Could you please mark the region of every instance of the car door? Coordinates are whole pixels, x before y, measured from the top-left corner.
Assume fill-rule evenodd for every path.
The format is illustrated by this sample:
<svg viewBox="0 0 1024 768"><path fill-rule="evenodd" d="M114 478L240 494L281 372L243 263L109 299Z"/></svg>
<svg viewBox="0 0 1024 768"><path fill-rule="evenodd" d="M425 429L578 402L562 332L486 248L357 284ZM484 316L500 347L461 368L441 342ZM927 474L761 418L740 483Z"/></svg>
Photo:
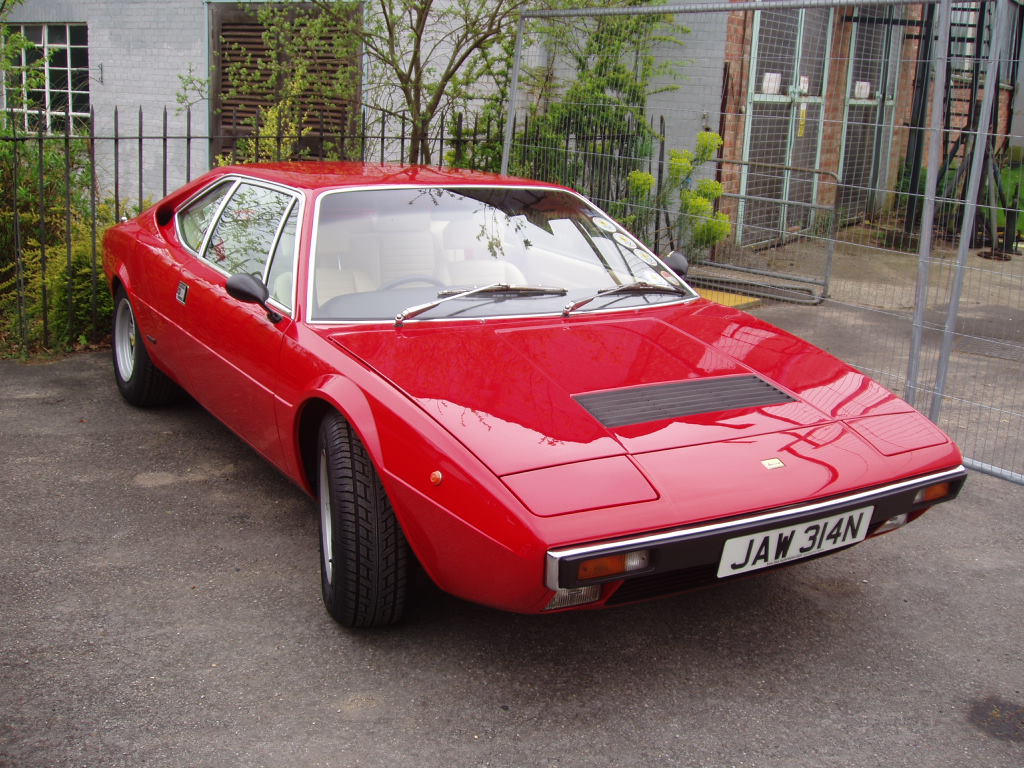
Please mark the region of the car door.
<svg viewBox="0 0 1024 768"><path fill-rule="evenodd" d="M292 289L297 224L301 199L295 192L263 182L243 180L234 187L205 237L200 255L182 262L177 300L183 308L181 327L189 339L184 364L187 390L205 407L272 461L278 462L281 454L275 416L276 380L282 337L291 325ZM270 282L271 302L281 319L274 323L263 308L230 298L224 288L230 274L249 273Z"/></svg>
<svg viewBox="0 0 1024 768"><path fill-rule="evenodd" d="M177 213L173 222L161 227L159 232L140 231L138 238L137 253L132 290L140 323L150 344L154 360L181 383L187 385L183 370L187 350L193 341L184 334L182 326L186 315L181 280L181 266L200 254L206 236L223 204L238 180L228 179L209 186L190 199Z"/></svg>

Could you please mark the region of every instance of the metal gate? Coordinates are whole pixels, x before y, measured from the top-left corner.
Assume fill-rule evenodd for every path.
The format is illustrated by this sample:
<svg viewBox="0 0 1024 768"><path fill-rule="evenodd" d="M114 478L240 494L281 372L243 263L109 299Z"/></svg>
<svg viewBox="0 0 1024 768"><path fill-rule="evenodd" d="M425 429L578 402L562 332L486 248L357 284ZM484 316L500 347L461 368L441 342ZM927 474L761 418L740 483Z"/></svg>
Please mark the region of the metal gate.
<svg viewBox="0 0 1024 768"><path fill-rule="evenodd" d="M874 191L889 180L880 177L885 169L880 159L888 156L892 138L895 107L895 90L900 80L900 66L899 49L903 41L902 35L893 33L904 28L903 7L892 6L860 12L853 16L853 52L848 63L849 71L845 105L842 172L843 185L840 197L839 211L845 222L869 217L881 206Z"/></svg>
<svg viewBox="0 0 1024 768"><path fill-rule="evenodd" d="M745 166L739 194L752 200L740 203L737 222L737 243L749 245L786 239L787 234L805 229L811 219L811 209L804 205L788 205L793 202L808 204L816 202L817 179L812 172L789 170L796 167L811 169L819 167L825 88L828 77L832 8L810 8L806 9L756 11L751 58L755 76L748 79L748 97L746 131L743 160L788 168L784 170L774 170L759 166Z"/></svg>

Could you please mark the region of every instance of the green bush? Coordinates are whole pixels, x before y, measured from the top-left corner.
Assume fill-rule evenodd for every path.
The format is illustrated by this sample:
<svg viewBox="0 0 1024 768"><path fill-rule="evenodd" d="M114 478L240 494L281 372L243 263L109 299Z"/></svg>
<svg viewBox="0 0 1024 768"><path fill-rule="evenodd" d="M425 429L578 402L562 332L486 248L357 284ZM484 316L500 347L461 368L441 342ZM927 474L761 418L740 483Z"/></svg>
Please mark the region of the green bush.
<svg viewBox="0 0 1024 768"><path fill-rule="evenodd" d="M84 140L17 134L10 125L0 126L0 190L9 197L0 206L0 356L25 355L40 351L61 351L100 340L108 331L110 307L99 264L94 264L91 195L93 181L88 162L88 149ZM99 222L113 223L113 207L107 204L96 213Z"/></svg>
<svg viewBox="0 0 1024 768"><path fill-rule="evenodd" d="M76 216L73 220L71 237L72 249L70 271L65 258L54 286L53 325L57 345L64 349L87 346L100 341L109 335L113 310L113 299L106 285L102 267L101 242L93 243L93 225L89 217ZM114 222L112 201L105 201L97 211L96 233L97 241L102 237L102 228Z"/></svg>
<svg viewBox="0 0 1024 768"><path fill-rule="evenodd" d="M628 214L622 217L623 222L642 238L652 241L664 234L671 248L685 250L691 259L702 257L714 245L727 237L731 230L730 219L726 214L715 210L715 203L724 193L722 185L714 179L707 178L694 180L695 173L704 165L716 157L723 143L721 136L714 132L704 131L698 134L694 150L670 150L666 176L660 189L656 188L655 177L646 171L634 171L629 174ZM659 225L664 211L674 215L674 221L667 225Z"/></svg>

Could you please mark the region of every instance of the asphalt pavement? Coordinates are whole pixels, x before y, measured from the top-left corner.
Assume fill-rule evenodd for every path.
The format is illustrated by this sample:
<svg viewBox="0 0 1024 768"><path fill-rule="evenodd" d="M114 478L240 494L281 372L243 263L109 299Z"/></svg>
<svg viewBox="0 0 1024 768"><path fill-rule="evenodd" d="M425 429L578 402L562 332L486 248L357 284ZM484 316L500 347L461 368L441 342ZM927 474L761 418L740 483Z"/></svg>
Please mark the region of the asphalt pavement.
<svg viewBox="0 0 1024 768"><path fill-rule="evenodd" d="M510 615L465 603L424 586L406 624L383 631L348 631L333 623L320 605L314 503L192 401L148 412L125 405L114 387L108 353L95 351L40 365L0 360L0 765L20 768L78 766L360 766L673 766L787 768L1020 767L1024 765L1024 488L973 472L959 501L936 508L904 529L824 559L680 597L606 611L544 616Z"/></svg>

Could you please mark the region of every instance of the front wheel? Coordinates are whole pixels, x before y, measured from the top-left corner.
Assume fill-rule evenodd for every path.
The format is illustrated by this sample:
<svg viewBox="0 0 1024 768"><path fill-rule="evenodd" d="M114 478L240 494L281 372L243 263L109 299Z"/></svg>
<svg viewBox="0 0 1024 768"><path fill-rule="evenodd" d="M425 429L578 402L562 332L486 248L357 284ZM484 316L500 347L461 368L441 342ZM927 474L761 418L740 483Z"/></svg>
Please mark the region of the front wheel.
<svg viewBox="0 0 1024 768"><path fill-rule="evenodd" d="M178 391L176 385L153 364L145 348L131 303L124 289L119 287L115 294L115 304L112 328L112 347L115 378L119 391L126 401L133 405L143 407L163 404L172 400Z"/></svg>
<svg viewBox="0 0 1024 768"><path fill-rule="evenodd" d="M346 420L336 413L327 416L321 425L318 442L318 487L322 591L325 608L335 620L346 627L367 627L390 625L400 620L404 611L407 591L408 546L381 481L364 446Z"/></svg>

